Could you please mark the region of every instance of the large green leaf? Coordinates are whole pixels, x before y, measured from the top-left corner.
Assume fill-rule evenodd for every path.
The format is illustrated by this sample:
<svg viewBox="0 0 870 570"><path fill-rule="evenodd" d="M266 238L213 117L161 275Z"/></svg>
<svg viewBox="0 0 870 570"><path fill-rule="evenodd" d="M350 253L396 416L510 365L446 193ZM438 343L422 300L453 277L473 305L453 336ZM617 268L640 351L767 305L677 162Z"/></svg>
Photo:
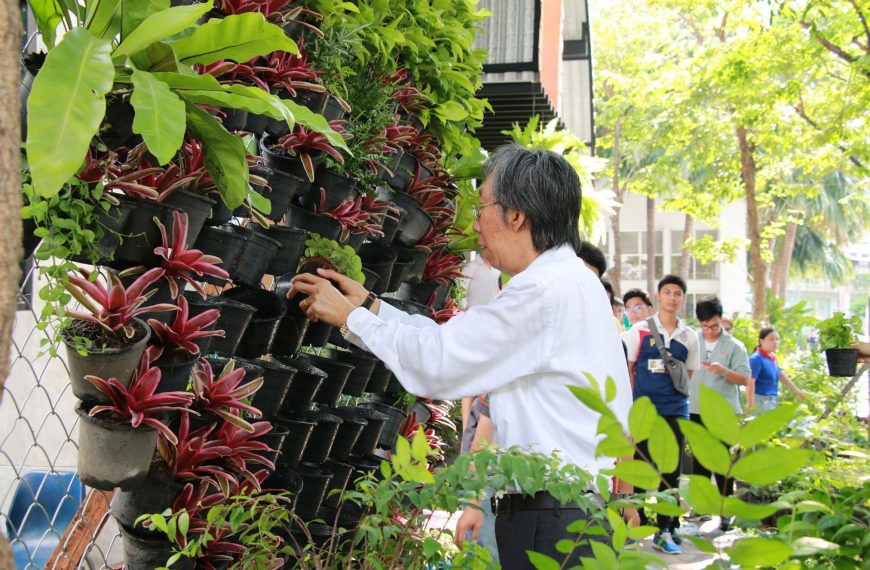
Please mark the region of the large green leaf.
<svg viewBox="0 0 870 570"><path fill-rule="evenodd" d="M332 129L326 119L321 115L313 112L309 109L290 100L282 99L282 101L289 109L295 118L297 123L302 125L307 129L322 134L332 146L342 149L349 153L351 152L341 135Z"/></svg>
<svg viewBox="0 0 870 570"><path fill-rule="evenodd" d="M168 72L177 73L179 70L179 64L171 46L164 42L156 42L130 56L130 59L136 68L153 73L162 72Z"/></svg>
<svg viewBox="0 0 870 570"><path fill-rule="evenodd" d="M96 38L84 28L76 28L65 35L62 41L49 53L40 72L36 77L27 103L28 117L27 157L31 170L34 189L43 196L54 195L82 164L89 145L105 114L105 96L112 86L114 71L111 59L111 46L108 41Z"/></svg>
<svg viewBox="0 0 870 570"><path fill-rule="evenodd" d="M55 0L31 0L28 2L36 20L37 27L42 37L43 41L49 49L54 48L56 37L56 30L63 17L63 9L59 3Z"/></svg>
<svg viewBox="0 0 870 570"><path fill-rule="evenodd" d="M124 0L122 3L121 20L121 39L123 40L144 21L148 17L159 12L170 8L170 4L169 0Z"/></svg>
<svg viewBox="0 0 870 570"><path fill-rule="evenodd" d="M760 520L772 515L780 509L780 505L776 504L755 504L747 503L736 497L725 497L723 513L726 516L737 516L744 519L755 520Z"/></svg>
<svg viewBox="0 0 870 570"><path fill-rule="evenodd" d="M168 163L182 144L186 126L186 116L184 102L170 90L166 84L158 80L148 72L137 70L132 75L134 90L130 100L135 110L133 132L142 135L149 150L161 164Z"/></svg>
<svg viewBox="0 0 870 570"><path fill-rule="evenodd" d="M197 63L209 64L222 59L228 59L239 62L245 62L255 57L278 51L298 53L298 49L294 41L287 37L281 28L266 21L261 13L246 13L231 16L221 19L213 19L197 27L190 35L173 41L173 47L180 62L190 65Z"/></svg>
<svg viewBox="0 0 870 570"><path fill-rule="evenodd" d="M807 450L778 447L772 447L747 454L740 458L733 467L732 474L737 479L756 485L768 485L797 473L802 466L810 459L811 452Z"/></svg>
<svg viewBox="0 0 870 570"><path fill-rule="evenodd" d="M722 395L705 385L701 385L699 402L701 419L708 430L715 436L730 446L736 443L740 427L738 417L729 403Z"/></svg>
<svg viewBox="0 0 870 570"><path fill-rule="evenodd" d="M738 442L741 447L747 449L762 442L766 442L789 422L794 415L795 411L794 407L788 404L783 404L749 422L742 427L738 436Z"/></svg>
<svg viewBox="0 0 870 570"><path fill-rule="evenodd" d="M680 452L676 438L671 428L665 420L659 416L656 416L653 429L649 437L648 446L652 461L656 464L657 468L663 473L671 473L675 471L679 464Z"/></svg>
<svg viewBox="0 0 870 570"><path fill-rule="evenodd" d="M688 442L695 459L708 469L718 474L726 474L730 466L730 455L727 448L703 426L688 420L679 419L679 425Z"/></svg>
<svg viewBox="0 0 870 570"><path fill-rule="evenodd" d="M731 561L743 567L774 566L788 559L792 553L791 547L781 540L757 538L744 538L735 542L733 546L725 549Z"/></svg>
<svg viewBox="0 0 870 570"><path fill-rule="evenodd" d="M114 51L113 56L128 56L149 46L154 43L174 35L194 25L198 19L211 9L213 4L212 0L203 3L169 8L150 15L137 27L128 34Z"/></svg>
<svg viewBox="0 0 870 570"><path fill-rule="evenodd" d="M261 115L266 115L272 118L286 121L291 129L295 123L294 118L287 107L282 104L280 99L257 88L237 85L224 85L218 90L206 90L182 89L177 92L190 101L196 103L228 108L237 108Z"/></svg>
<svg viewBox="0 0 870 570"><path fill-rule="evenodd" d="M218 187L221 197L228 208L233 209L241 204L249 189L249 173L244 144L241 139L230 134L208 113L188 102L187 106L187 124L194 135L204 143L206 168Z"/></svg>
<svg viewBox="0 0 870 570"><path fill-rule="evenodd" d="M121 27L121 0L89 0L86 4L86 15L84 25L95 37L112 40L118 33Z"/></svg>
<svg viewBox="0 0 870 570"><path fill-rule="evenodd" d="M722 497L717 487L711 482L710 478L696 475L689 475L689 491L685 498L697 514L719 514L722 507Z"/></svg>
<svg viewBox="0 0 870 570"><path fill-rule="evenodd" d="M648 397L644 396L634 402L629 413L629 427L630 433L635 443L640 443L649 438L658 415L653 404Z"/></svg>
<svg viewBox="0 0 870 570"><path fill-rule="evenodd" d="M659 475L654 468L644 461L638 460L620 461L613 470L613 473L620 479L640 488L653 490L658 489L660 481Z"/></svg>
<svg viewBox="0 0 870 570"><path fill-rule="evenodd" d="M576 398L589 408L598 413L604 415L611 417L615 417L615 415L602 398L600 393L596 389L587 387L567 386Z"/></svg>

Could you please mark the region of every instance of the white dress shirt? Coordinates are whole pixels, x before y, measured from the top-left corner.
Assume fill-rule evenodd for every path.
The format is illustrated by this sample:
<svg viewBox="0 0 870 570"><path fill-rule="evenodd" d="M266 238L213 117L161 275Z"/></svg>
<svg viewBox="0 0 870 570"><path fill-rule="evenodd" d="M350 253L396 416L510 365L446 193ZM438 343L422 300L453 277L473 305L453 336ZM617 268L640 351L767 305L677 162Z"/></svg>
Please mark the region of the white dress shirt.
<svg viewBox="0 0 870 570"><path fill-rule="evenodd" d="M359 307L348 317L348 339L378 356L395 374L400 383L412 394L439 399L456 399L489 391L495 443L503 447L515 446L547 454L557 450L565 460L594 473L613 464L613 459L595 457L598 415L575 398L565 385L588 387L587 372L597 379L603 392L608 375L617 383L617 397L610 405L625 427L632 398L626 363L608 298L598 278L578 259L570 245L545 251L522 272L513 277L496 298L487 305L474 307L440 326L423 316L409 315L381 302L378 316Z"/></svg>

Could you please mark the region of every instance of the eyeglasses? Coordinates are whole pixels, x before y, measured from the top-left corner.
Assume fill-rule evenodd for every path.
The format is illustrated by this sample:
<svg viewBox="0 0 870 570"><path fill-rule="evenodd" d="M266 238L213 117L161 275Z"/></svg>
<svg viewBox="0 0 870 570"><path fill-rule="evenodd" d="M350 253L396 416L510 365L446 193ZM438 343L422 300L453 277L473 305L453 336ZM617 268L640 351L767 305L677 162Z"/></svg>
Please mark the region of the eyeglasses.
<svg viewBox="0 0 870 570"><path fill-rule="evenodd" d="M721 322L719 322L712 324L708 324L700 323L701 328L712 332L717 331L721 328Z"/></svg>
<svg viewBox="0 0 870 570"><path fill-rule="evenodd" d="M489 202L482 204L472 206L472 212L475 220L479 220L481 216L483 208L500 203L496 200L494 200Z"/></svg>
<svg viewBox="0 0 870 570"><path fill-rule="evenodd" d="M641 313L646 307L643 305L637 305L631 308L626 308L624 311L625 314L628 315L633 312L636 313Z"/></svg>

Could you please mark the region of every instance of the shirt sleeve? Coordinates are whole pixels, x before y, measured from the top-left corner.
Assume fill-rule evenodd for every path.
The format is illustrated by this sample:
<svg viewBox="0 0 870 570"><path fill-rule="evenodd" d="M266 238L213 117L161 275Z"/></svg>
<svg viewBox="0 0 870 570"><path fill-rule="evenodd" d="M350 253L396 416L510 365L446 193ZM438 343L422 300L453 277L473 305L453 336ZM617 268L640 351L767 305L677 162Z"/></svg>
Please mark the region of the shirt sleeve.
<svg viewBox="0 0 870 570"><path fill-rule="evenodd" d="M634 326L620 336L624 344L625 349L628 362L636 362L639 348L640 341L639 328Z"/></svg>
<svg viewBox="0 0 870 570"><path fill-rule="evenodd" d="M689 348L687 358L687 366L688 370L693 371L699 370L701 368L700 347L699 339L694 330L690 328L686 328L689 336Z"/></svg>
<svg viewBox="0 0 870 570"><path fill-rule="evenodd" d="M409 326L423 328L421 327L438 326L433 320L421 315L411 315L402 311L381 299L378 314L381 319L388 320L395 320ZM372 352L360 337L349 330L345 339L359 347Z"/></svg>
<svg viewBox="0 0 870 570"><path fill-rule="evenodd" d="M749 357L749 363L752 376L756 379L759 379L760 375L762 371L762 363L760 358L753 358Z"/></svg>
<svg viewBox="0 0 870 570"><path fill-rule="evenodd" d="M406 390L415 395L439 399L453 399L492 391L515 380L535 374L549 358L553 344L554 303L547 289L532 280L516 280L488 305L474 307L439 326L416 326L398 315L391 315L389 310L382 317L359 307L350 314L346 325L366 347L389 367Z"/></svg>
<svg viewBox="0 0 870 570"><path fill-rule="evenodd" d="M751 371L748 356L744 347L739 343L735 343L733 347L731 361L728 367L735 372L744 375L750 375Z"/></svg>

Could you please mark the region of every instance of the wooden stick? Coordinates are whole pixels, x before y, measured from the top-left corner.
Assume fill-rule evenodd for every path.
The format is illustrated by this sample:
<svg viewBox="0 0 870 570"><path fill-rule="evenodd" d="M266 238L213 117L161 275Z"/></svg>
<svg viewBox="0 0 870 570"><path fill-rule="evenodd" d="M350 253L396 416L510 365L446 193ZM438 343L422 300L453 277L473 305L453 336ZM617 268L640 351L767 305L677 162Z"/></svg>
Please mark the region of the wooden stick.
<svg viewBox="0 0 870 570"><path fill-rule="evenodd" d="M89 545L93 543L100 532L105 521L114 491L102 491L90 489L88 493L45 567L46 569L61 570L73 570L77 569Z"/></svg>

